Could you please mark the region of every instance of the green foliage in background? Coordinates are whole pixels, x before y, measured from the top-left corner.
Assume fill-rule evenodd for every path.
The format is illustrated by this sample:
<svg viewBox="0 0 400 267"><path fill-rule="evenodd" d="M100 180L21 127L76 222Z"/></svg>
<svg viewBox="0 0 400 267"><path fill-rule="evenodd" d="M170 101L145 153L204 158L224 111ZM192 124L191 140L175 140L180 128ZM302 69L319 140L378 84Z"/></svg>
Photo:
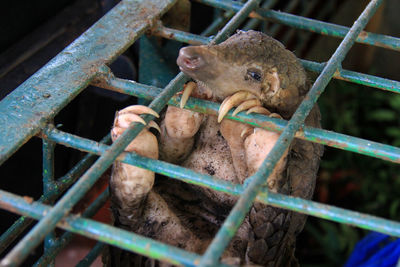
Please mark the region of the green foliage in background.
<svg viewBox="0 0 400 267"><path fill-rule="evenodd" d="M350 152L332 148L326 147L321 166L314 200L356 211L394 220L400 221L400 165ZM321 109L323 128L369 140L400 147L400 95L393 93L341 81L333 80L319 100L319 105ZM309 218L301 242L302 248L298 249L304 260L300 260L306 266L337 266L343 264L350 254L356 242L366 235L367 231L341 224L314 218Z"/></svg>

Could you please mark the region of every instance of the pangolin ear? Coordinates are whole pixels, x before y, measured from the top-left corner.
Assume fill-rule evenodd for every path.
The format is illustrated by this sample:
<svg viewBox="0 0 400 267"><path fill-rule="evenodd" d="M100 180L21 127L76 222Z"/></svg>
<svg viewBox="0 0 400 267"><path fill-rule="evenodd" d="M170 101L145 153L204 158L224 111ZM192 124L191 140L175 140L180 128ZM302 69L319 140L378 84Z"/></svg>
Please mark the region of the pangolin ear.
<svg viewBox="0 0 400 267"><path fill-rule="evenodd" d="M274 67L265 73L265 77L263 83L263 92L262 92L266 97L270 97L276 94L281 88L281 84L280 77L279 77L277 69Z"/></svg>

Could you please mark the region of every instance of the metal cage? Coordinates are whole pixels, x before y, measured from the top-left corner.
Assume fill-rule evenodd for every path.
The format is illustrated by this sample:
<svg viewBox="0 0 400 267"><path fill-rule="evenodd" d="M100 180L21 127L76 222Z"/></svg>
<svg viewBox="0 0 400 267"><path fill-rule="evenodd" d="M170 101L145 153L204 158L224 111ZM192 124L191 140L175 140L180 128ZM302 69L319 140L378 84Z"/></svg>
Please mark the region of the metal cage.
<svg viewBox="0 0 400 267"><path fill-rule="evenodd" d="M260 0L249 0L245 3L228 0L195 0L201 3L235 14L213 38L164 27L158 19L175 4L176 0L123 0L89 29L42 68L0 102L0 163L4 163L11 155L33 136L39 136L43 141L43 177L44 191L42 196L37 202L0 189L0 208L22 215L0 238L0 247L2 251L32 222L32 218L39 221L1 261L1 266L17 266L23 263L31 251L45 240L45 252L36 265L44 265L50 263L58 251L69 242L74 232L99 241L85 259L81 261L81 266L88 266L101 252L106 243L172 264L190 266L220 266L219 258L240 225L255 200L275 206L330 220L400 237L400 223L381 218L311 201L270 192L262 185L294 137L400 164L400 148L321 129L303 126L304 120L331 79L335 78L393 92L400 93L400 82L342 69L341 64L346 54L355 42L400 51L400 39L389 36L362 31L383 0L371 0L362 13L351 28L268 9L268 0L260 7ZM176 94L188 79L181 72L163 89L115 77L107 66L147 31L154 35L190 44L218 43L224 40L248 17L275 22L315 33L343 38L342 42L328 61L323 63L300 60L307 70L320 73L306 97L289 121L257 115L240 114L234 118L230 112L228 118L281 133L280 138L258 172L247 180L245 185L233 184L168 163L139 156L133 153L122 152L132 139L143 129L143 125L134 123L115 143L109 144L109 136L97 142L59 130L51 124L53 117L90 84L152 101L148 106L158 112L166 105L178 105L180 99ZM235 195L241 196L204 255L197 255L118 228L89 219L107 200L108 190L101 194L82 215L69 214L70 210L94 184L116 159L180 180ZM85 157L63 177L54 179L54 149L57 143L88 153ZM208 114L216 114L219 104L191 97L185 108ZM55 226L67 230L63 236L54 238ZM218 18L209 26L216 28L223 26L224 20ZM153 118L146 114L143 119L147 122ZM58 198L53 206L43 203L52 203Z"/></svg>

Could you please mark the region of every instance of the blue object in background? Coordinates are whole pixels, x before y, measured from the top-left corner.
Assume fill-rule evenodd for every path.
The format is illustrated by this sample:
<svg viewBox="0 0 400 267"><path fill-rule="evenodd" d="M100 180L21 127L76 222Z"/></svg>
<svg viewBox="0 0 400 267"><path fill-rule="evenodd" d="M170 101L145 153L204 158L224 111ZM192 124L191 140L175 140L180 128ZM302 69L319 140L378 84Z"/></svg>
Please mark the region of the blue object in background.
<svg viewBox="0 0 400 267"><path fill-rule="evenodd" d="M345 263L344 267L349 267L356 266L365 267L376 266L389 267L396 266L399 260L400 256L400 238L394 239L389 236L380 233L372 232L365 237L356 244L351 255L346 263Z"/></svg>

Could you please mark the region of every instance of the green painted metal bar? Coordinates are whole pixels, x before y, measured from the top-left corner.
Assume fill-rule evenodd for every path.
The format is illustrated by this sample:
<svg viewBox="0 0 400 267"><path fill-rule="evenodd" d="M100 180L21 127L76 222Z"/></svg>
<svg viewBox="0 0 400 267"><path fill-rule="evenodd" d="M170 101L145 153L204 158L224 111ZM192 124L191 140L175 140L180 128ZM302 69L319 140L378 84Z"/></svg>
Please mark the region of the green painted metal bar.
<svg viewBox="0 0 400 267"><path fill-rule="evenodd" d="M188 33L163 26L161 23L157 23L159 24L152 30L152 34L169 39L171 39L193 45L207 44L208 43L213 39L209 37L200 36L195 34Z"/></svg>
<svg viewBox="0 0 400 267"><path fill-rule="evenodd" d="M86 257L79 262L76 266L77 267L82 267L91 266L91 265L101 253L102 253L106 246L104 243L98 242L87 255Z"/></svg>
<svg viewBox="0 0 400 267"><path fill-rule="evenodd" d="M375 12L383 0L372 0L367 6L351 28L328 62L327 65L314 83L312 87L292 117L269 154L257 172L250 178L251 180L244 192L236 203L201 259L200 266L214 266L218 261L223 252L237 231L252 205L255 198L261 190L262 186L265 182L265 177L269 177L275 166L291 143L297 131L300 127L331 79L334 73L343 60L355 41L357 37Z"/></svg>
<svg viewBox="0 0 400 267"><path fill-rule="evenodd" d="M290 26L296 28L313 32L324 35L341 38L345 37L350 28L343 26L316 20L282 12L271 10L265 10L261 8L250 14L250 17L268 19L272 21ZM362 31L360 36L357 37L356 42L385 48L400 51L400 38L379 34ZM244 5L236 1L226 0L195 0L197 2L226 10L238 11Z"/></svg>
<svg viewBox="0 0 400 267"><path fill-rule="evenodd" d="M240 24L245 20L252 10L254 10L258 5L260 1L261 0L249 0L243 5L241 9L237 10L237 12L232 18L224 27L215 37L210 43L213 44L217 44L227 39L235 28L236 30Z"/></svg>
<svg viewBox="0 0 400 267"><path fill-rule="evenodd" d="M228 20L232 18L235 14L235 12L231 11L227 11L223 13L221 12L217 12L221 10L215 10L213 22L199 35L204 36L208 36L213 35L218 32L218 30L222 28ZM240 0L240 2L244 2L244 0Z"/></svg>
<svg viewBox="0 0 400 267"><path fill-rule="evenodd" d="M98 242L87 255L86 257L79 262L76 266L78 267L82 267L91 266L94 261L99 257L106 247L106 244L99 242Z"/></svg>
<svg viewBox="0 0 400 267"><path fill-rule="evenodd" d="M68 171L68 173L63 176L56 181L54 187L53 186L47 195L42 195L38 201L46 204L49 203L57 198L73 183L88 169L98 156L92 154L84 155L84 158ZM0 254L33 222L33 220L24 216L23 216L14 222L12 226L7 229L0 237ZM110 135L108 135L99 142L107 144L111 141Z"/></svg>
<svg viewBox="0 0 400 267"><path fill-rule="evenodd" d="M286 4L283 9L284 14L285 13L289 13L293 12L296 7L298 3L298 1L289 1L291 2L286 2ZM276 36L278 33L282 28L282 24L274 24L276 25L272 25L271 29L269 29L268 34L270 34L272 36Z"/></svg>
<svg viewBox="0 0 400 267"><path fill-rule="evenodd" d="M42 195L38 201L44 203L48 203L55 200L58 196L70 186L82 173L84 171L93 163L96 156L89 154L77 165L72 169L70 171L67 175L62 178L62 180L68 181L61 184L61 185L51 189L46 196ZM14 222L12 226L7 229L0 237L0 254L34 221L33 220L23 216Z"/></svg>
<svg viewBox="0 0 400 267"><path fill-rule="evenodd" d="M71 90L78 94L80 88L87 85L90 79L94 77L100 66L114 58L136 40L150 25L151 20L159 17L170 8L175 1L159 0L158 4L148 1L130 1L126 0L116 6L65 50L59 54L64 61L62 65L69 68L59 72L54 69L43 68L38 72L46 75L37 80L39 73L33 75L28 81L34 80L35 86L50 91L53 97L58 94L53 85L58 84L62 89L65 85L68 90L62 91L66 96ZM142 129L144 125L135 127L135 123L113 144L109 151L99 158L81 178L57 203L49 213L1 260L0 266L19 266L29 254L55 226L93 185L104 171L111 165L113 161ZM169 99L177 90L177 81L182 81L183 74L171 82L169 87L149 106L159 112ZM10 121L3 127L9 129L15 128L17 132L23 123L18 120L9 125ZM35 106L36 113L30 112L28 114L41 114L37 124L46 117L46 111L41 112L40 106ZM86 69L82 68L83 58L88 59ZM28 90L25 83L16 90ZM24 139L31 134L35 131L25 131ZM30 119L22 115L24 124ZM49 62L50 66L59 65L53 61ZM150 121L150 115L144 116L146 121ZM62 103L57 102L57 107L62 108ZM0 105L0 110L10 105ZM17 147L9 147L7 154L12 149ZM30 129L38 129L38 125ZM74 60L75 56L81 63ZM9 102L3 100L0 104ZM50 110L46 105L45 111ZM0 138L0 142L7 143ZM64 75L60 77L56 73ZM20 125L14 125L17 121ZM85 74L88 70L90 75ZM86 42L86 38L91 39ZM62 57L67 54L67 58ZM34 120L30 122L34 124Z"/></svg>
<svg viewBox="0 0 400 267"><path fill-rule="evenodd" d="M48 195L51 190L52 186L54 186L54 158L55 142L45 139L42 140L43 162L42 161L43 168L43 194L44 196ZM45 237L44 244L44 253L49 250L53 246L56 239L56 234L53 230ZM50 261L48 265L50 267L54 267L54 261ZM53 204L53 200L48 203Z"/></svg>
<svg viewBox="0 0 400 267"><path fill-rule="evenodd" d="M228 20L235 14L233 11L228 11L226 12L220 16L219 16L199 35L204 36L209 36L215 34L219 29L223 27Z"/></svg>
<svg viewBox="0 0 400 267"><path fill-rule="evenodd" d="M200 259L199 255L174 247L166 245L160 242L105 224L94 221L90 219L86 219L76 215L67 215L63 220L59 222L57 226L68 231L86 236L117 247L141 254L142 255L167 262L174 265L197 266ZM8 192L0 190L0 207L10 211L15 212L38 219L42 218L51 211L51 207L37 202L27 203L24 198ZM228 266L223 264L215 266Z"/></svg>
<svg viewBox="0 0 400 267"><path fill-rule="evenodd" d="M0 126L2 130L0 136L0 165L14 152L34 135L39 132L42 127L87 86L102 64L111 62L124 51L143 33L150 27L151 20L158 17L170 7L176 0L168 0L146 1L124 0L108 13L88 30L47 64L0 102Z"/></svg>
<svg viewBox="0 0 400 267"><path fill-rule="evenodd" d="M242 30L246 30L245 31L249 30L254 29L260 24L262 20L253 18L251 18L242 28ZM272 8L278 1L276 0L266 0L261 6L261 8L268 9Z"/></svg>
<svg viewBox="0 0 400 267"><path fill-rule="evenodd" d="M267 195L262 193L258 195L257 200L267 204L296 211L310 215L342 223L350 224L362 228L372 230L400 237L400 223L384 219L369 215L343 209L311 201L270 192ZM238 196L244 192L245 186L239 185L204 174L198 173L192 170L176 165L158 160L143 157L135 153L129 153L123 152L117 159L122 162L150 170L163 175L188 183L209 188L215 190ZM100 155L108 150L109 146L87 139L74 135L60 131L52 127L44 128L44 134L51 140L59 144L74 148L83 151Z"/></svg>
<svg viewBox="0 0 400 267"><path fill-rule="evenodd" d="M400 82L367 74L346 70L340 67L333 77L337 79L344 80L350 82L368 86L396 93L400 93ZM164 27L159 30L161 31L156 30L155 34L166 38L183 42L187 42L188 39L192 38L193 34L183 32L178 30L171 29ZM312 71L317 73L321 73L326 63L319 63L311 61L300 59L303 66L306 70ZM195 35L195 42L201 44L206 44L209 39L201 36ZM173 32L177 35L166 34L168 32ZM165 31L165 34L160 32Z"/></svg>
<svg viewBox="0 0 400 267"><path fill-rule="evenodd" d="M203 36L190 33L183 31L170 28L164 26L159 24L157 24L152 32L154 35L159 36L164 38L178 41L183 42L188 44L203 45L207 44L211 41L210 37ZM194 41L196 43L193 43L193 39Z"/></svg>
<svg viewBox="0 0 400 267"><path fill-rule="evenodd" d="M210 186L215 190L222 191L227 193L232 192L238 192L238 186L211 176L199 174L191 170L176 165L161 161L149 159L133 153L128 153L124 152L116 159L143 168L149 169L155 172L168 176L181 179L182 180L189 183L205 186L204 181L208 181ZM50 126L43 130L43 134L53 141L66 146L72 147L76 149L100 155L104 153L110 149L110 147L106 145L98 143L94 141L70 134L62 132Z"/></svg>
<svg viewBox="0 0 400 267"><path fill-rule="evenodd" d="M335 72L334 77L337 79L344 80L350 82L368 86L396 93L400 93L400 82L367 74L346 70L339 67L337 71ZM303 66L308 70L319 73L322 71L326 63L319 63L306 60L301 60Z"/></svg>
<svg viewBox="0 0 400 267"><path fill-rule="evenodd" d="M319 1L317 0L310 0L312 1L308 1L308 3L307 8L303 9L299 15L299 16L303 17L307 17L311 15L310 14L316 6ZM295 34L297 32L296 29L291 27L288 31L286 31L280 40L283 44L288 44L288 43ZM318 10L318 14L323 11L324 10ZM285 12L288 13L293 13L292 9L291 11ZM326 3L326 8L329 7L328 3L327 5ZM309 33L311 32L306 32Z"/></svg>
<svg viewBox="0 0 400 267"><path fill-rule="evenodd" d="M304 33L297 36L301 39L298 39L293 50L294 51L299 54L304 54L303 50L304 51L307 51L309 46L309 41L312 37L314 33L309 31L308 31ZM336 10L334 5L335 1L329 0L326 4L321 7L320 8L314 18L315 19L319 21L322 21L327 18L332 11L332 10ZM300 14L301 16L306 17L310 15L313 9L315 12L315 7L311 7L309 13L308 11L304 14ZM316 4L320 2L316 0L313 3L312 1L310 6L314 3ZM307 10L309 6L310 5L307 5Z"/></svg>
<svg viewBox="0 0 400 267"><path fill-rule="evenodd" d="M52 261L53 261L58 253L67 246L74 236L74 234L70 232L66 232L61 236L57 239L53 246L48 249L39 259L33 266L36 267L43 267L48 265ZM90 217L94 216L99 209L105 204L109 196L109 192L108 188L102 192L90 205L81 215L83 217Z"/></svg>
<svg viewBox="0 0 400 267"><path fill-rule="evenodd" d="M306 140L345 150L354 152L382 159L397 163L400 163L400 148L375 142L330 131L306 126L303 130L296 133L296 137ZM116 78L112 74L108 68L103 68L97 79L93 81L93 85L118 92L127 94L150 100L154 98L160 93L162 89L142 84L132 81ZM246 114L243 111L232 118L232 111L227 114L227 118L250 124L255 127L264 128L271 131L282 132L287 125L287 121L268 117L257 114ZM219 108L219 104L204 100L194 98L190 98L184 108L211 115L216 115ZM167 103L170 105L179 106L180 97L174 97Z"/></svg>
<svg viewBox="0 0 400 267"><path fill-rule="evenodd" d="M46 196L51 189L54 182L54 155L55 143L51 141L44 139L42 140L43 144L42 146L43 148L43 163L42 161L43 167L43 194Z"/></svg>

